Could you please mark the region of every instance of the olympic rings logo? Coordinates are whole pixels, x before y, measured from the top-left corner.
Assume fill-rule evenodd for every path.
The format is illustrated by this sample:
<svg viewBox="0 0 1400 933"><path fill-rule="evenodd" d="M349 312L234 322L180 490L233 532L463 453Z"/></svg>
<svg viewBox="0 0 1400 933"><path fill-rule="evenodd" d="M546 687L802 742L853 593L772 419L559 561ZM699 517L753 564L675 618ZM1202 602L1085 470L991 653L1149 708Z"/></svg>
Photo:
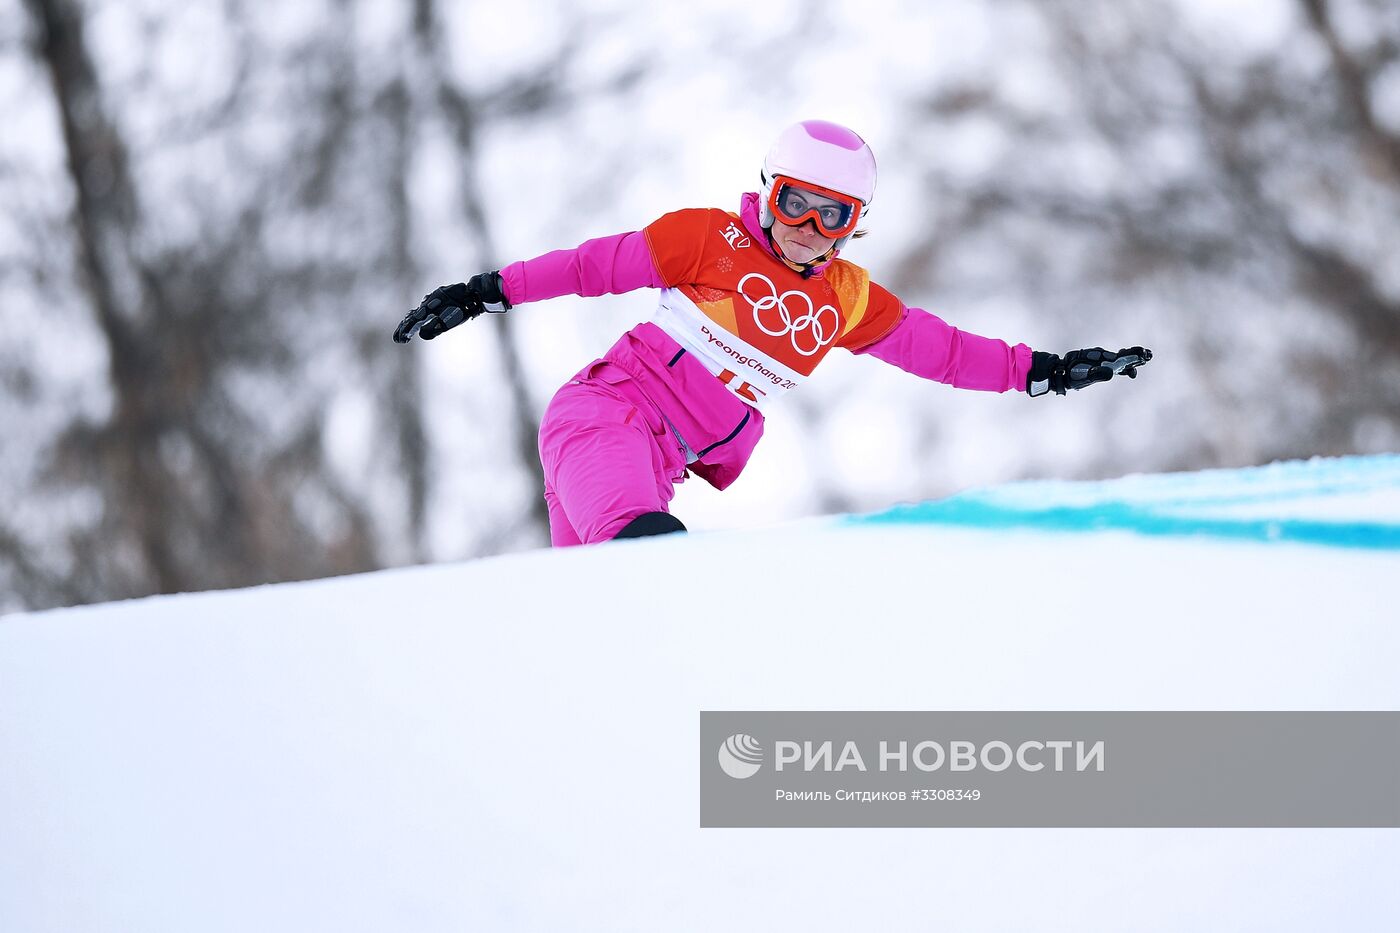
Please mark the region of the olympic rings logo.
<svg viewBox="0 0 1400 933"><path fill-rule="evenodd" d="M839 313L829 304L816 309L810 296L801 291L793 290L779 294L773 282L761 273L751 272L740 279L737 292L752 306L755 325L766 334L776 337L789 336L794 350L805 357L813 355L837 337L840 321ZM759 279L765 286L768 293L755 298L746 293L746 284L752 279ZM763 314L776 308L781 327L769 327ZM805 307L805 311L799 306L797 310L804 312L795 317L786 302L795 296ZM810 350L799 344L799 335L806 335L801 344L811 343ZM829 320L829 327L824 325Z"/></svg>

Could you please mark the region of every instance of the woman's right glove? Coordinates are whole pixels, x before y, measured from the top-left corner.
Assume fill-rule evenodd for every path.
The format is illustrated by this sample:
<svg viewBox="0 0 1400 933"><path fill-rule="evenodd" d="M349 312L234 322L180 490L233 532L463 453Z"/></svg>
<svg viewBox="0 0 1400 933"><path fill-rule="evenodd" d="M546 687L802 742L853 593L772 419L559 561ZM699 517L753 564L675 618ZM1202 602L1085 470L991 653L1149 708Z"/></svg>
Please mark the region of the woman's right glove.
<svg viewBox="0 0 1400 933"><path fill-rule="evenodd" d="M1034 397L1052 392L1064 396L1069 389L1078 390L1095 383L1107 381L1115 375L1123 375L1136 379L1137 368L1152 359L1151 351L1141 347L1126 348L1114 353L1097 348L1071 351L1062 356L1038 351L1032 353L1032 365L1027 377L1027 394Z"/></svg>
<svg viewBox="0 0 1400 933"><path fill-rule="evenodd" d="M487 312L496 313L510 310L511 305L505 296L499 271L474 275L468 282L439 287L425 297L420 306L406 315L393 333L393 341L406 344L416 333L421 339L430 340L465 321Z"/></svg>

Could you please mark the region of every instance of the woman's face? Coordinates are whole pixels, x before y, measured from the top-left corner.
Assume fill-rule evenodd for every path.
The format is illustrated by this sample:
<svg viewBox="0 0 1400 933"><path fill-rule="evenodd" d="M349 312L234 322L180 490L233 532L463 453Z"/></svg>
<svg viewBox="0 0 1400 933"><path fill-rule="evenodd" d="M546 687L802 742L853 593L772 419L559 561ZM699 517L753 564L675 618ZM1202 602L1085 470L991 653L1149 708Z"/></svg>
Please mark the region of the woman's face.
<svg viewBox="0 0 1400 933"><path fill-rule="evenodd" d="M787 225L779 218L774 221L771 230L773 238L780 248L783 255L793 262L801 264L813 261L826 253L834 243L834 238L829 238L819 231L814 219L796 227Z"/></svg>

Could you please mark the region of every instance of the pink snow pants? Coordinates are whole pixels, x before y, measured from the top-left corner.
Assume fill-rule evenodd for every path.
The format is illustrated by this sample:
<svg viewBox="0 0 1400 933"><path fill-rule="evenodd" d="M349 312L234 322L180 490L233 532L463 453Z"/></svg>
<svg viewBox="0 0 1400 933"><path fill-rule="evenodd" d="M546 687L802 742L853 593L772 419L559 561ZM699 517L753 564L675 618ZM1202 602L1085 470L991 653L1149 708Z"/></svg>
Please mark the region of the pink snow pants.
<svg viewBox="0 0 1400 933"><path fill-rule="evenodd" d="M609 540L629 522L647 512L667 510L674 493L673 485L686 479L685 454L678 437L629 373L609 361L594 360L554 395L542 418L539 436L539 451L545 478L544 494L548 510L552 546L561 547Z"/></svg>

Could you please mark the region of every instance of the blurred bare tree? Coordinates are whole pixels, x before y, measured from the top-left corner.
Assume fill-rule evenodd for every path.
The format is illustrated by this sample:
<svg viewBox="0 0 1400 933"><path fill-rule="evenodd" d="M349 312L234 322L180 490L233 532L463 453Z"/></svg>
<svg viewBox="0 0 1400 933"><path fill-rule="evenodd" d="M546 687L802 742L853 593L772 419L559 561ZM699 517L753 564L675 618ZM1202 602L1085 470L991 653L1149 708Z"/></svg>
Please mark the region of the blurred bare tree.
<svg viewBox="0 0 1400 933"><path fill-rule="evenodd" d="M226 0L217 9L232 66L218 92L197 103L144 68L122 88L107 87L89 35L94 6L75 0L26 0L29 56L47 78L61 132L72 210L66 221L32 217L26 238L45 225L71 238L71 253L8 252L6 262L26 265L51 305L68 315L91 314L107 362L110 405L99 416L72 415L41 443L36 475L55 500L87 495L101 505L44 529L0 522L0 577L9 593L0 608L47 605L325 576L428 558L427 518L436 492L419 357L386 340L395 320L425 289L415 241L420 223L411 194L420 141L438 125L449 129L468 243L455 253L475 257L467 272L499 264L479 179L479 141L503 123L566 108L635 83L643 70L625 64L599 79L578 82L569 71L570 52L589 35L590 21L578 15L560 52L539 68L479 94L457 77L433 0L408 0L404 47L357 48L358 3L333 0L337 29L322 29L280 46L253 28L243 3ZM490 403L518 437L505 470L538 476L535 413L508 321L498 324L508 392ZM369 400L373 432L389 441L352 475L330 454L332 405L352 391ZM542 501L505 526L473 529L479 553L548 540ZM147 41L159 43L167 14L162 10L141 20ZM130 100L143 98L149 123L133 119ZM270 131L284 140L270 158L262 141ZM12 367L6 375L17 387L27 369Z"/></svg>
<svg viewBox="0 0 1400 933"><path fill-rule="evenodd" d="M1168 344L1151 375L1174 379L1154 429L1173 434L1169 442L1124 458L1108 443L1085 472L1108 475L1125 467L1174 469L1267 462L1279 458L1389 449L1400 443L1400 175L1400 6L1389 0L1299 0L1277 36L1252 44L1233 33L1211 32L1175 4L1134 0L1013 0L997 5L1003 16L1030 25L1004 51L1012 67L936 89L916 104L931 148L962 132L989 138L984 164L971 175L931 156L926 180L929 202L937 207L937 233L904 255L902 281L952 294L1018 293L1026 305L1069 323L1056 333L1130 332Z"/></svg>

